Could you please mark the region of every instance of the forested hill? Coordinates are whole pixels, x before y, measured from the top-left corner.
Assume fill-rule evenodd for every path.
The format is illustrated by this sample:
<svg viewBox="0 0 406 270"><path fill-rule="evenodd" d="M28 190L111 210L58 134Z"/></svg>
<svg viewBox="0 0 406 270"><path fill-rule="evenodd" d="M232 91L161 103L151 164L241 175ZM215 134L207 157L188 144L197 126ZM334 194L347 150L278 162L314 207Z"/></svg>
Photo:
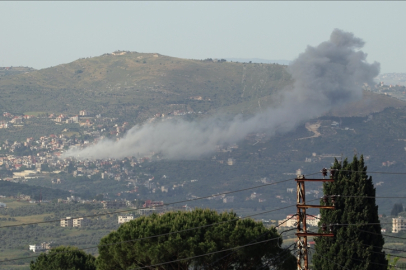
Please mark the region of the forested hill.
<svg viewBox="0 0 406 270"><path fill-rule="evenodd" d="M116 52L97 57L80 59L70 63L18 75L2 77L0 81L0 110L21 113L29 111L41 111L59 113L77 113L84 109L107 116L124 114L133 115L141 120L156 113L162 113L177 110L200 112L214 111L221 107L239 113L256 109L260 106L266 106L270 101L270 96L277 91L282 89L291 82L291 78L286 70L286 66L274 64L256 64L228 62L224 60L193 60L170 57L152 53Z"/></svg>

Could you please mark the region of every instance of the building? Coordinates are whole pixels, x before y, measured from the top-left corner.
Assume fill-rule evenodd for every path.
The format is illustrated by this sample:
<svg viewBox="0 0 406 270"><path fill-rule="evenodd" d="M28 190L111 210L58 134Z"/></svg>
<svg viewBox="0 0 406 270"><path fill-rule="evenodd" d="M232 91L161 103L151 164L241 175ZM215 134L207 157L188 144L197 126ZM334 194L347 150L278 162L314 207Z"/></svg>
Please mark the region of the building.
<svg viewBox="0 0 406 270"><path fill-rule="evenodd" d="M287 219L280 220L278 221L278 225L280 225L280 227L296 227L297 217L293 217L293 215L289 215L285 218ZM316 217L308 216L306 216L306 224L309 226L318 226L318 223L320 219L320 215L319 213Z"/></svg>
<svg viewBox="0 0 406 270"><path fill-rule="evenodd" d="M83 227L87 225L88 221L87 219L83 218L76 218L78 219L73 219L73 227Z"/></svg>
<svg viewBox="0 0 406 270"><path fill-rule="evenodd" d="M144 204L143 205L144 208L157 207L163 206L164 205L163 201L158 201L146 200Z"/></svg>
<svg viewBox="0 0 406 270"><path fill-rule="evenodd" d="M60 224L61 227L73 227L73 219L70 217L66 217L65 219L61 219Z"/></svg>
<svg viewBox="0 0 406 270"><path fill-rule="evenodd" d="M118 216L118 224L120 224L125 223L134 219L134 216L132 215L128 215L124 216Z"/></svg>
<svg viewBox="0 0 406 270"><path fill-rule="evenodd" d="M406 230L406 218L400 217L396 218L392 218L392 233L400 233L398 232L402 231Z"/></svg>
<svg viewBox="0 0 406 270"><path fill-rule="evenodd" d="M278 221L278 225L281 227L293 227L297 226L294 224L297 222L297 218L293 217L293 215L289 215L285 218L287 219L280 220Z"/></svg>
<svg viewBox="0 0 406 270"><path fill-rule="evenodd" d="M87 219L83 218L77 218L67 217L63 219L61 219L60 224L61 227L83 227L87 225L88 221Z"/></svg>
<svg viewBox="0 0 406 270"><path fill-rule="evenodd" d="M234 201L234 196L225 196L227 197L223 198L223 203L233 203Z"/></svg>
<svg viewBox="0 0 406 270"><path fill-rule="evenodd" d="M104 201L102 202L104 209L115 209L122 208L127 206L125 201L120 201L114 200L116 201Z"/></svg>
<svg viewBox="0 0 406 270"><path fill-rule="evenodd" d="M228 158L227 163L229 166L233 166L234 165L236 160L232 158Z"/></svg>
<svg viewBox="0 0 406 270"><path fill-rule="evenodd" d="M51 243L44 242L39 245L29 245L29 250L33 251L34 253L37 252L45 251L50 249L51 247Z"/></svg>
<svg viewBox="0 0 406 270"><path fill-rule="evenodd" d="M79 112L79 115L82 116L87 116L88 115L88 111L84 110L83 110Z"/></svg>
<svg viewBox="0 0 406 270"><path fill-rule="evenodd" d="M316 217L308 216L306 217L306 221L307 225L312 226L318 226L318 224L320 220L321 217L319 213Z"/></svg>

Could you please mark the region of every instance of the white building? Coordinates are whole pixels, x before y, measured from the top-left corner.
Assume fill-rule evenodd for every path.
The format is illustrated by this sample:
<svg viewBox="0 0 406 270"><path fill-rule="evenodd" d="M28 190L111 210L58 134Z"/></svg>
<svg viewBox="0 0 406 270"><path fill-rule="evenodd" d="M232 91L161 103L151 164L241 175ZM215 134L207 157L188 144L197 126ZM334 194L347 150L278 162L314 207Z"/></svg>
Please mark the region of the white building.
<svg viewBox="0 0 406 270"><path fill-rule="evenodd" d="M285 218L287 219L280 220L278 221L278 225L279 225L282 227L294 227L298 226L295 224L297 221L297 216L293 217L293 215L289 215ZM318 222L320 221L320 215L319 213L316 217L308 216L306 216L306 224L309 226L318 226ZM281 223L283 225L280 225Z"/></svg>
<svg viewBox="0 0 406 270"><path fill-rule="evenodd" d="M73 227L73 219L70 217L66 217L65 219L61 219L60 224L61 227Z"/></svg>
<svg viewBox="0 0 406 270"><path fill-rule="evenodd" d="M73 219L73 227L83 227L87 225L87 222L88 220L84 218L76 218L78 219Z"/></svg>
<svg viewBox="0 0 406 270"><path fill-rule="evenodd" d="M60 224L61 227L82 227L86 225L88 220L83 218L77 218L67 217L63 219L61 219Z"/></svg>
<svg viewBox="0 0 406 270"><path fill-rule="evenodd" d="M393 218L392 221L392 233L400 233L398 232L402 231L406 230L406 218L400 217L396 218Z"/></svg>
<svg viewBox="0 0 406 270"><path fill-rule="evenodd" d="M227 163L227 164L231 166L235 165L236 160L232 158L228 158Z"/></svg>
<svg viewBox="0 0 406 270"><path fill-rule="evenodd" d="M118 216L118 224L120 224L130 221L134 219L134 216L132 215L129 215L125 216Z"/></svg>
<svg viewBox="0 0 406 270"><path fill-rule="evenodd" d="M44 242L39 245L29 245L29 250L33 251L35 254L35 252L48 250L50 249L50 245L51 243Z"/></svg>

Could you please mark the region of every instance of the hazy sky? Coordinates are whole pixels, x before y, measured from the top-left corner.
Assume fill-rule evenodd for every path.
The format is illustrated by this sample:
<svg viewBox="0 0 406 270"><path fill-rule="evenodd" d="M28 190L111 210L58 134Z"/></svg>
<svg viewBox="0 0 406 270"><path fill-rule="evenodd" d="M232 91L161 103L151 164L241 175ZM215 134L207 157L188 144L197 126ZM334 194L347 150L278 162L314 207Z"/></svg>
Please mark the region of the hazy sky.
<svg viewBox="0 0 406 270"><path fill-rule="evenodd" d="M292 60L309 45L314 46L327 39L335 27L352 33L366 41L363 51L368 53L368 62L377 61L381 63L381 73L392 72L406 72L406 36L404 31L406 2L355 2L351 1L337 2L290 2L163 2L57 2L0 2L0 66L30 66L36 68L43 68L73 61L82 57L96 56L117 50L127 50L141 52L155 52L175 57L201 59L208 58L259 58L275 60L279 59Z"/></svg>

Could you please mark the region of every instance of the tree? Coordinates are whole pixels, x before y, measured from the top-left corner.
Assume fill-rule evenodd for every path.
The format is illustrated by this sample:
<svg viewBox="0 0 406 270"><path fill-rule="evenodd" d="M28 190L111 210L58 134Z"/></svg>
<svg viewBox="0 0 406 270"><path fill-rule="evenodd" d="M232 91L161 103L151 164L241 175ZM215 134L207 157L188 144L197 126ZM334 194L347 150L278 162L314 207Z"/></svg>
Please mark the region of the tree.
<svg viewBox="0 0 406 270"><path fill-rule="evenodd" d="M43 253L37 258L35 262L31 260L30 267L31 270L96 270L95 263L95 258L91 255L84 252L75 247L65 246L59 246L51 249L49 253Z"/></svg>
<svg viewBox="0 0 406 270"><path fill-rule="evenodd" d="M391 211L391 215L394 216L399 216L397 215L401 212L403 212L404 208L403 210L403 205L401 203L398 203L394 204L394 205Z"/></svg>
<svg viewBox="0 0 406 270"><path fill-rule="evenodd" d="M364 166L363 156L358 160L355 155L352 163L348 163L347 158L341 165L336 159L331 169L337 170L334 176L335 181L325 183L323 187L325 196L337 195L335 205L335 210L321 209L321 220L319 224L326 224L328 228L330 224L343 224L333 226L334 237L319 237L315 239L316 245L316 251L313 257L314 270L334 270L338 269L367 270L373 270L387 269L388 263L382 250L384 243L379 222L378 213L378 207L375 202L375 189L372 182L372 177L367 177L367 167ZM332 205L331 198L327 205ZM361 225L366 223L370 223L370 225ZM323 232L320 228L318 232Z"/></svg>
<svg viewBox="0 0 406 270"><path fill-rule="evenodd" d="M257 269L269 263L279 269L295 269L295 258L286 250L281 248L282 240L274 227L267 229L262 223L247 219L242 220L233 212L224 212L220 214L215 211L207 209L196 209L190 212L169 212L162 215L153 214L147 217L141 217L121 225L119 229L102 238L99 247L99 256L96 261L97 269L103 270L112 269L129 269L153 265L171 261L175 262L154 267L159 270L170 269L186 270L191 269L203 269L207 270L224 269ZM266 240L273 239L263 243L232 250L185 260L179 259L198 256L206 254ZM167 233L188 229L196 227L201 228L171 234ZM156 235L163 235L159 237L146 238ZM143 237L145 240L132 241ZM219 223L213 226L199 227Z"/></svg>
<svg viewBox="0 0 406 270"><path fill-rule="evenodd" d="M394 270L397 269L396 265L398 261L401 258L397 257L393 257L393 260L391 256L391 255L388 254L386 258L387 258L388 262L388 268L386 269L390 270Z"/></svg>

